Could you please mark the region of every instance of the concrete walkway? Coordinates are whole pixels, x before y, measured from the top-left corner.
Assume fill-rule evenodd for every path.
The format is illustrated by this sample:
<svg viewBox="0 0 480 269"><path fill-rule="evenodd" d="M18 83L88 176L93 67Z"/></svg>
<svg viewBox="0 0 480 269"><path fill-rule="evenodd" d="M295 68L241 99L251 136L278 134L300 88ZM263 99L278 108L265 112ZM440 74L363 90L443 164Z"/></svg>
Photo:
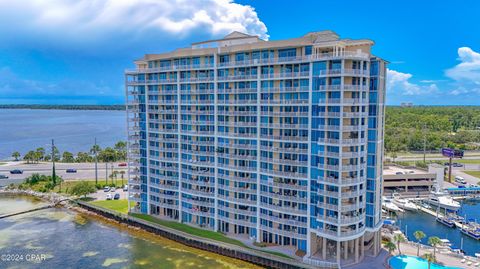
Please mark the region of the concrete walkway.
<svg viewBox="0 0 480 269"><path fill-rule="evenodd" d="M341 268L356 269L368 269L387 268L385 267L386 259L387 259L389 255L387 251L385 249L381 249L381 250L378 256L376 257L369 256L367 255L361 263L354 265L343 267Z"/></svg>

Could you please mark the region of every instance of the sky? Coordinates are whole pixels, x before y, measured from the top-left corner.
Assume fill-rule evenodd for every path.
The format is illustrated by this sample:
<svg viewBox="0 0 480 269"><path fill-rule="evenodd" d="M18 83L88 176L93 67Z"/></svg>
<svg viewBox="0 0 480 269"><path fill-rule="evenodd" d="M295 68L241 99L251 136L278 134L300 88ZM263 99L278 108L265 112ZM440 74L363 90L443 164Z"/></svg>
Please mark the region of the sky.
<svg viewBox="0 0 480 269"><path fill-rule="evenodd" d="M411 102L417 105L480 105L480 24L478 20L479 1L410 1L345 1L228 0L0 0L0 104L119 104L124 102L124 70L133 67L133 61L148 53L158 53L170 51L178 47L188 47L190 43L222 37L232 31L239 31L274 40L298 37L312 31L333 30L343 38L369 38L376 42L372 53L390 62L387 72L387 105L397 105L403 102Z"/></svg>

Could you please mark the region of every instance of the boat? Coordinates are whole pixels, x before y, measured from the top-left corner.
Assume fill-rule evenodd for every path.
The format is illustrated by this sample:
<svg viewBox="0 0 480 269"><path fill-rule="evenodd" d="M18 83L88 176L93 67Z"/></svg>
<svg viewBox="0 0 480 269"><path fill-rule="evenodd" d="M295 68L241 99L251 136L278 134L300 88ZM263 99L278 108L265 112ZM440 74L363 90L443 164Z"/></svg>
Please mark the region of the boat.
<svg viewBox="0 0 480 269"><path fill-rule="evenodd" d="M407 211L415 211L418 209L416 205L408 200L409 199L395 198L392 201L393 203L402 209L406 210Z"/></svg>
<svg viewBox="0 0 480 269"><path fill-rule="evenodd" d="M451 242L447 239L440 239L442 247L443 246L451 247L449 246L451 246Z"/></svg>
<svg viewBox="0 0 480 269"><path fill-rule="evenodd" d="M437 216L436 221L441 223L448 227L453 228L455 227L455 223L453 218L445 217L438 217Z"/></svg>
<svg viewBox="0 0 480 269"><path fill-rule="evenodd" d="M480 228L470 227L466 226L468 227L462 227L460 230L462 233L474 239L479 240L480 240Z"/></svg>
<svg viewBox="0 0 480 269"><path fill-rule="evenodd" d="M400 212L404 212L404 210L400 208L391 201L392 200L385 197L383 197L382 207L386 210L389 211L396 212L396 213Z"/></svg>
<svg viewBox="0 0 480 269"><path fill-rule="evenodd" d="M443 196L435 195L430 197L425 201L432 205L452 211L458 211L461 207L460 203L454 200L449 196Z"/></svg>

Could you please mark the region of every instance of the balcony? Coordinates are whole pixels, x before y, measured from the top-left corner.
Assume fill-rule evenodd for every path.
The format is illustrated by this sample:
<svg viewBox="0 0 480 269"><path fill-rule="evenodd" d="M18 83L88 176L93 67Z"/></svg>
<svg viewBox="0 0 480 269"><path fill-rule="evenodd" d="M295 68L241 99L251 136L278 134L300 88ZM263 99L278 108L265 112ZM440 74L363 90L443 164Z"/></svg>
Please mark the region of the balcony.
<svg viewBox="0 0 480 269"><path fill-rule="evenodd" d="M238 214L252 217L256 217L257 213L256 211L251 211L247 209L240 209L231 207L227 207L222 205L218 205L218 209L223 211L228 212L232 214ZM254 208L256 208L255 206Z"/></svg>
<svg viewBox="0 0 480 269"><path fill-rule="evenodd" d="M306 213L307 209L304 209L304 210L294 207L283 207L279 205L264 203L265 202L261 202L261 206L270 210L271 210L284 214L291 214L304 216L307 212Z"/></svg>
<svg viewBox="0 0 480 269"><path fill-rule="evenodd" d="M237 198L232 196L228 196L220 194L218 195L218 199L219 199L233 203L238 204L242 204L252 206L256 206L257 202L253 200L250 200L250 198Z"/></svg>
<svg viewBox="0 0 480 269"><path fill-rule="evenodd" d="M259 90L263 93L283 93L294 92L292 93L301 92L306 92L310 91L309 87L273 87L271 88L262 88Z"/></svg>
<svg viewBox="0 0 480 269"><path fill-rule="evenodd" d="M243 80L256 80L257 78L257 74L252 74L254 75L234 75L224 76L220 76L216 79L219 81L226 81Z"/></svg>
<svg viewBox="0 0 480 269"><path fill-rule="evenodd" d="M219 219L225 222L229 222L228 223L242 226L246 226L254 228L256 227L256 222L251 222L250 220L246 219L238 219L230 218L223 216L219 215Z"/></svg>
<svg viewBox="0 0 480 269"><path fill-rule="evenodd" d="M262 225L260 228L262 230L273 233L273 234L277 234L288 237L293 238L304 240L308 239L306 234L301 234L296 231L288 230L282 230L265 226Z"/></svg>
<svg viewBox="0 0 480 269"><path fill-rule="evenodd" d="M307 71L305 72L285 72L275 73L261 74L261 79L281 79L300 78L308 78L309 76L309 72Z"/></svg>
<svg viewBox="0 0 480 269"><path fill-rule="evenodd" d="M338 69L333 69L325 70L321 70L318 76L331 76L329 75L338 76L368 76L370 75L370 71L369 70L355 69L347 69L342 68Z"/></svg>
<svg viewBox="0 0 480 269"><path fill-rule="evenodd" d="M279 216L261 214L260 217L261 218L266 220L275 222L280 224L287 225L297 226L306 228L307 226L307 222L302 222L298 220L294 219L284 218L277 217Z"/></svg>
<svg viewBox="0 0 480 269"><path fill-rule="evenodd" d="M263 185L270 186L275 188L279 188L289 190L303 191L307 191L308 190L308 186L306 185L302 185L289 183L273 182L269 182L261 181L262 186Z"/></svg>

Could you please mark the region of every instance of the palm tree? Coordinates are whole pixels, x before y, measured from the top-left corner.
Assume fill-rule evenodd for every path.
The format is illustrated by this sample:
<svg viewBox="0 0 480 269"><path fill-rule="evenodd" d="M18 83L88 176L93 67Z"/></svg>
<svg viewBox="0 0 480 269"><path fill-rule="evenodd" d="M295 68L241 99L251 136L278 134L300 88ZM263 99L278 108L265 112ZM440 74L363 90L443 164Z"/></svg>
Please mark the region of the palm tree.
<svg viewBox="0 0 480 269"><path fill-rule="evenodd" d="M435 256L430 253L426 253L421 257L424 258L428 263L428 269L432 268L431 267L431 263L434 263L436 261Z"/></svg>
<svg viewBox="0 0 480 269"><path fill-rule="evenodd" d="M121 170L120 173L122 181L122 187L124 184L124 179L125 171L123 170Z"/></svg>
<svg viewBox="0 0 480 269"><path fill-rule="evenodd" d="M433 257L436 258L436 246L440 244L441 244L441 242L440 238L436 236L433 236L428 238L428 243L432 246L434 251L433 253Z"/></svg>
<svg viewBox="0 0 480 269"><path fill-rule="evenodd" d="M18 151L16 151L12 153L12 157L16 160L14 161L18 161L21 155Z"/></svg>
<svg viewBox="0 0 480 269"><path fill-rule="evenodd" d="M426 237L425 233L422 231L419 230L414 232L414 237L416 238L417 242L417 256L419 256L420 244L421 240Z"/></svg>
<svg viewBox="0 0 480 269"><path fill-rule="evenodd" d="M393 251L395 251L396 247L397 248L395 244L393 242L389 241L384 244L384 245L387 250L388 250L390 255L392 255Z"/></svg>
<svg viewBox="0 0 480 269"><path fill-rule="evenodd" d="M396 242L398 251L400 255L402 255L400 247L400 243L406 242L405 241L405 239L403 235L401 234L396 234L393 239Z"/></svg>

